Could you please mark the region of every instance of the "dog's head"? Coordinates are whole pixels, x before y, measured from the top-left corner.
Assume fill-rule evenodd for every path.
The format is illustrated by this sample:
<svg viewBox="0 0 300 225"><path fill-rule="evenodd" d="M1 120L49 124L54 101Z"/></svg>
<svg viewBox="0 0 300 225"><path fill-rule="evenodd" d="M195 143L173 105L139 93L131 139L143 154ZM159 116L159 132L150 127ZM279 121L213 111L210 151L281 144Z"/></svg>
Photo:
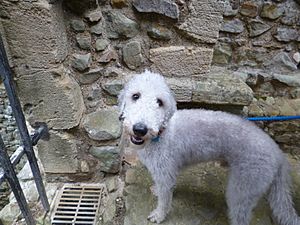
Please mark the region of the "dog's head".
<svg viewBox="0 0 300 225"><path fill-rule="evenodd" d="M136 145L142 145L156 138L165 127L176 110L176 102L171 91L167 85L164 79L161 75L147 71L143 72L145 73L135 75L124 87L119 96L120 119L124 121L123 124L125 131L129 134L131 142Z"/></svg>

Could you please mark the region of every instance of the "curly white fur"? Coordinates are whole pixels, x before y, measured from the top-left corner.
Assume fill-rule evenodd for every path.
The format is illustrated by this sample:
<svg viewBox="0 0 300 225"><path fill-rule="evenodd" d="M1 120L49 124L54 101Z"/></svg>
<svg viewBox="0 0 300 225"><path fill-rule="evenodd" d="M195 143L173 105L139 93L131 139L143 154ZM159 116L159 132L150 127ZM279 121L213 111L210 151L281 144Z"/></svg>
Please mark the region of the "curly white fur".
<svg viewBox="0 0 300 225"><path fill-rule="evenodd" d="M231 225L249 225L251 218L251 212L263 194L269 190L269 201L275 217L281 225L300 225L300 220L294 209L290 193L289 165L282 152L274 141L265 133L251 122L237 116L223 112L198 109L188 110L176 110L176 102L164 79L161 75L147 71L137 75L128 82L119 96L120 111L124 121L124 127L129 137L136 136L132 126L140 122L148 128L147 134L141 137L143 142L138 153L140 159L150 172L155 184L155 193L158 198L157 208L149 215L148 219L153 222L159 223L164 220L171 207L172 195L172 190L176 183L176 177L180 169L191 164L213 160L223 159L227 161L230 167L230 172L226 195ZM161 136L158 142L152 141L155 136ZM139 98L135 101L132 96L139 93ZM162 105L158 105L158 99L162 101Z"/></svg>

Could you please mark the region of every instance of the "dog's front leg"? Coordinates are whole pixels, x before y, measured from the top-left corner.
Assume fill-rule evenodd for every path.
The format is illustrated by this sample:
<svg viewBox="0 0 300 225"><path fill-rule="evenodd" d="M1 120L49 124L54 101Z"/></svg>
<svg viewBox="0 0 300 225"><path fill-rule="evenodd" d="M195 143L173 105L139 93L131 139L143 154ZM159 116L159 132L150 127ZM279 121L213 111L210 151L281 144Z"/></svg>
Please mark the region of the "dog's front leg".
<svg viewBox="0 0 300 225"><path fill-rule="evenodd" d="M161 223L165 218L168 212L170 211L171 207L172 197L173 193L172 192L172 188L162 184L156 183L155 187L158 200L157 207L156 209L152 211L148 217L148 219L152 222L157 223Z"/></svg>

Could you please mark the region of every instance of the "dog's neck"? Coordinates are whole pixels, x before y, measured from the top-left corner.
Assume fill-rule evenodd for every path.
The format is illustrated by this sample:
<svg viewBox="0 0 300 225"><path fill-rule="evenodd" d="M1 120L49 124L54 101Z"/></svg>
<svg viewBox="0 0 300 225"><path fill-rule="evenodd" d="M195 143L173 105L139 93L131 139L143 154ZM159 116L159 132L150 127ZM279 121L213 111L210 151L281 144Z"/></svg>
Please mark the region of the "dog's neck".
<svg viewBox="0 0 300 225"><path fill-rule="evenodd" d="M170 120L173 116L177 110L178 109L176 109L169 118L164 121L166 122L164 122L159 130L158 135L152 138L151 141L152 143L156 143L160 141L161 135L167 127L167 123L168 124Z"/></svg>
<svg viewBox="0 0 300 225"><path fill-rule="evenodd" d="M159 142L161 134L162 134L165 129L165 127L164 127L160 128L160 129L157 136L152 138L151 141L152 142Z"/></svg>

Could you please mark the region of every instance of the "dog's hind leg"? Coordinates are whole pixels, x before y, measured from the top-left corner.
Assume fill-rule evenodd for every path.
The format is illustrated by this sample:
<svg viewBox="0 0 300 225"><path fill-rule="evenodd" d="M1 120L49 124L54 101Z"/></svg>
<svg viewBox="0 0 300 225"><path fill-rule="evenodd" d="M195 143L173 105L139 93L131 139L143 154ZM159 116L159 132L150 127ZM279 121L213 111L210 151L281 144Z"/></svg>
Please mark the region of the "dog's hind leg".
<svg viewBox="0 0 300 225"><path fill-rule="evenodd" d="M291 180L289 172L290 168L288 161L284 159L277 173L271 186L270 191L268 198L274 216L281 225L300 225L300 219L296 211L293 206L293 202L291 194Z"/></svg>
<svg viewBox="0 0 300 225"><path fill-rule="evenodd" d="M258 169L253 169L251 172L251 169L232 168L227 187L226 194L228 210L229 217L231 221L231 225L249 225L251 220L252 210L256 205L258 201L262 196L268 189L270 185L272 180L272 176L261 176Z"/></svg>

